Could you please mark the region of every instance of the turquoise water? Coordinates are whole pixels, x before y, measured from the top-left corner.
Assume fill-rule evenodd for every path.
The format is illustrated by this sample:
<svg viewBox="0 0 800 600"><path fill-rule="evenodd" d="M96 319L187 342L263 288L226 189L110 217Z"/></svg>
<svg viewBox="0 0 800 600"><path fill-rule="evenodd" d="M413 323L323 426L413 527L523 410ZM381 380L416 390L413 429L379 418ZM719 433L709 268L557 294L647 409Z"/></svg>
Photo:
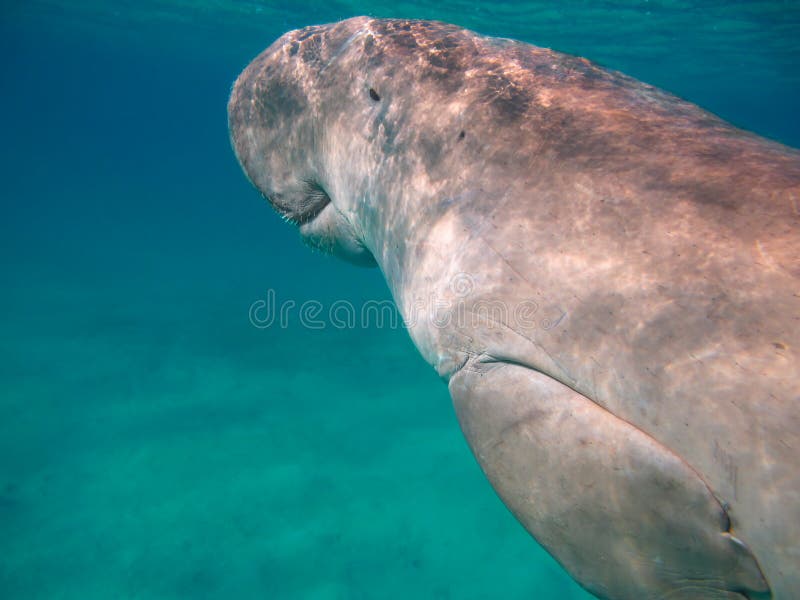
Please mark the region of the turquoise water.
<svg viewBox="0 0 800 600"><path fill-rule="evenodd" d="M387 3L313 2L298 10L280 2L136 2L5 2L0 9L1 82L0 220L0 598L454 598L588 598L511 517L485 481L458 429L444 385L417 354L402 327L305 329L294 315L285 326L258 328L250 324L249 307L274 289L278 301L388 300L381 276L310 252L247 184L228 145L225 106L230 83L252 57L286 29L361 14L445 19L477 30L580 54L679 94L750 130L800 147L800 5L794 2L614 1L477 3L447 0L430 5L408 1Z"/></svg>

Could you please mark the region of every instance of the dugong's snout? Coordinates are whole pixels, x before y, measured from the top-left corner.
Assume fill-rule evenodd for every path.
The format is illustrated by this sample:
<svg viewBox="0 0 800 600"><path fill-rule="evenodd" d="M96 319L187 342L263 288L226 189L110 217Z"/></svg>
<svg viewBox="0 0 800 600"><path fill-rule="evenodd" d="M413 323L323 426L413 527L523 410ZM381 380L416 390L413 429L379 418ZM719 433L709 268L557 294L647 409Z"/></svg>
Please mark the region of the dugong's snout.
<svg viewBox="0 0 800 600"><path fill-rule="evenodd" d="M284 34L247 66L234 83L228 104L228 119L231 142L237 158L249 180L283 218L298 226L302 237L307 244L358 265L372 266L376 264L362 229L354 226L352 199L357 196L340 183L354 178L342 176L341 170L349 165L331 158L328 119L338 111L331 109L331 98L338 98L341 92L325 99L325 92L331 87L319 81L328 61L327 55L341 49L356 23L349 23L341 33L341 27L314 26ZM332 185L338 176L340 186Z"/></svg>
<svg viewBox="0 0 800 600"><path fill-rule="evenodd" d="M275 193L265 196L275 210L285 219L297 225L303 225L310 222L320 214L331 202L330 198L323 188L314 181L305 181L300 193Z"/></svg>
<svg viewBox="0 0 800 600"><path fill-rule="evenodd" d="M247 177L278 213L291 222L301 225L313 219L331 202L320 180L319 169L315 161L316 143L313 127L314 112L301 81L293 76L292 59L285 51L286 40L284 35L252 62L237 79L233 86L228 105L228 117L231 142L236 155Z"/></svg>
<svg viewBox="0 0 800 600"><path fill-rule="evenodd" d="M280 99L287 94L285 82L269 74L277 70L278 58L268 49L242 72L234 83L228 104L228 120L231 143L237 158L248 179L273 205L280 214L294 218L301 216L302 208L294 206L294 201L302 187L303 174L298 172L298 166L303 164L292 160L294 154L291 150L298 128L296 116L302 109L299 96L295 101L295 114L288 113L281 104Z"/></svg>

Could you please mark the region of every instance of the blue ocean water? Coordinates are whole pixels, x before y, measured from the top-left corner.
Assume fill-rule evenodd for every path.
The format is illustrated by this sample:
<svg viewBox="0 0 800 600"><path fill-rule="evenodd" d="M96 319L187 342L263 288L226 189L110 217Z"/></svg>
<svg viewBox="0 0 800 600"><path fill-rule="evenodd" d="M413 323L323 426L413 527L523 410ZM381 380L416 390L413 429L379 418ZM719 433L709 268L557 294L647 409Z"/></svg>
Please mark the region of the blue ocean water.
<svg viewBox="0 0 800 600"><path fill-rule="evenodd" d="M0 121L0 277L0 598L508 598L588 598L514 520L485 481L458 429L444 385L418 355L402 327L305 328L293 312L284 326L254 327L249 308L274 291L277 302L389 300L378 270L361 270L309 251L248 185L229 147L225 108L231 82L252 57L287 29L361 14L443 19L480 31L580 54L681 95L749 130L800 147L800 6L795 2L650 1L514 2L314 2L295 9L284 3L215 1L73 2L33 0L0 6Z"/></svg>

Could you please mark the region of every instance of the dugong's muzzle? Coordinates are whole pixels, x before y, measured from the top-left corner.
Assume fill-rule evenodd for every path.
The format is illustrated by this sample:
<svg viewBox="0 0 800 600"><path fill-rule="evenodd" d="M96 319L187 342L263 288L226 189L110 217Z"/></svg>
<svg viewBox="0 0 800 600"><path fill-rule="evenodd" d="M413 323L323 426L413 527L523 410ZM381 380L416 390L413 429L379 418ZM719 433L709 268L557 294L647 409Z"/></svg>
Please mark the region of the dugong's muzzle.
<svg viewBox="0 0 800 600"><path fill-rule="evenodd" d="M234 84L228 105L229 130L234 151L247 177L283 218L297 226L304 241L309 245L358 265L375 266L375 260L355 215L358 211L351 199L365 197L364 191L356 195L348 186L356 177L339 178L339 186L333 186L331 180L344 169L352 170L352 163L334 152L332 158L329 144L325 140L336 136L329 131L329 119L339 113L321 98L321 78L329 59L323 57L342 47L358 24L354 22L344 25L331 42L331 31L341 27L314 26L285 34L260 55L243 71Z"/></svg>
<svg viewBox="0 0 800 600"><path fill-rule="evenodd" d="M330 198L320 181L315 127L318 119L306 87L312 84L296 74L295 58L285 50L291 43L286 34L279 39L260 55L243 71L234 84L228 105L229 127L232 145L243 170L252 183L284 218L300 225L314 219L330 202Z"/></svg>

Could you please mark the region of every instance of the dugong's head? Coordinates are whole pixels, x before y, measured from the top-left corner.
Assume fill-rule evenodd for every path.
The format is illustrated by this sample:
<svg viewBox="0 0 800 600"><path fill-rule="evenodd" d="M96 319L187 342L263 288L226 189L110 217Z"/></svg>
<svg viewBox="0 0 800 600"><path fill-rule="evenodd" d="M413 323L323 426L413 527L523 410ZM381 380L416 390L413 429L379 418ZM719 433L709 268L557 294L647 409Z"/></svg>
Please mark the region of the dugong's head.
<svg viewBox="0 0 800 600"><path fill-rule="evenodd" d="M285 219L297 226L305 242L357 264L371 266L375 264L357 215L360 203L364 201L364 169L358 169L365 157L347 156L353 151L352 140L344 141L341 131L352 118L353 103L360 101L368 110L375 101L366 87L361 98L352 98L354 87L345 65L334 63L352 42L352 38L367 19L352 19L332 25L314 26L286 33L250 63L234 84L228 106L230 136L238 159L250 181Z"/></svg>
<svg viewBox="0 0 800 600"><path fill-rule="evenodd" d="M487 155L475 131L505 129L508 135L517 135L521 102L506 76L490 45L503 45L454 26L435 22L356 17L338 23L304 28L284 34L252 62L235 81L228 106L230 132L235 152L249 179L283 217L297 225L305 242L358 264L372 265L377 257L388 277L386 262L399 259L411 231L420 221L432 221L430 210L447 210L446 201L463 195L467 174L482 176L481 190L497 179L486 173ZM515 158L520 143L508 139L489 152L489 159L506 164Z"/></svg>

